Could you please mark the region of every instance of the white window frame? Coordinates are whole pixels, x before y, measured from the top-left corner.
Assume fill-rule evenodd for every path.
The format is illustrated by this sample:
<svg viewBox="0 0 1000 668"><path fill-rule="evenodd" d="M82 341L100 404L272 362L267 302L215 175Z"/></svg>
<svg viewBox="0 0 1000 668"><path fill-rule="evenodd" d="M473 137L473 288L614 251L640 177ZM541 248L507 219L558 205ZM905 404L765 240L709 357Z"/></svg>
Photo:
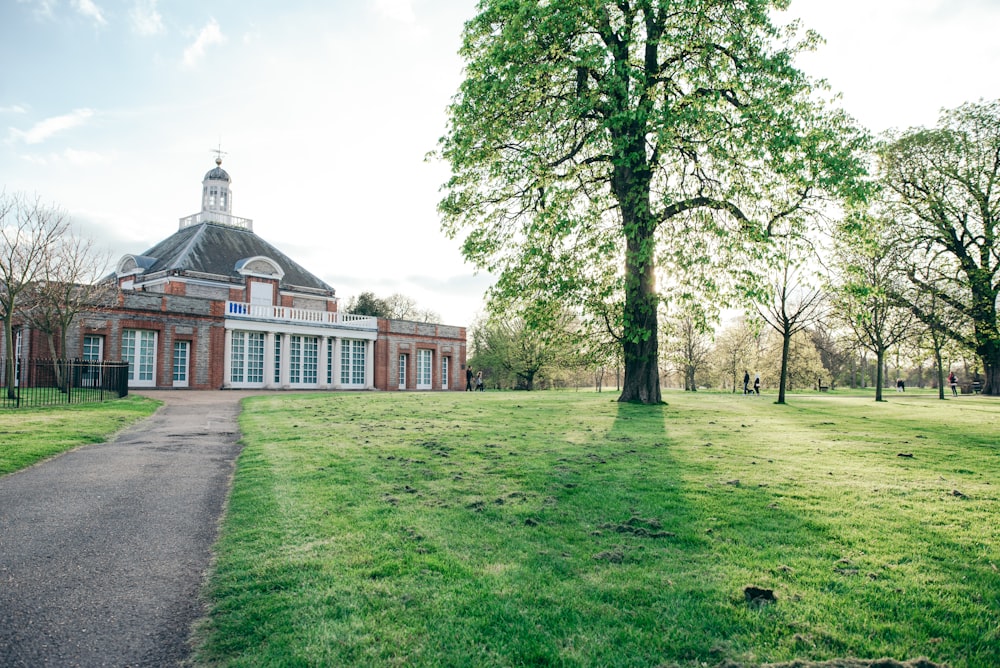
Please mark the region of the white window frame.
<svg viewBox="0 0 1000 668"><path fill-rule="evenodd" d="M401 391L406 389L407 360L408 355L405 353L399 353L398 372L399 376L398 381L398 387Z"/></svg>
<svg viewBox="0 0 1000 668"><path fill-rule="evenodd" d="M229 378L231 387L264 387L265 373L266 338L263 332L239 330L232 330L230 337L230 361Z"/></svg>
<svg viewBox="0 0 1000 668"><path fill-rule="evenodd" d="M341 346L341 369L340 378L342 386L361 387L366 386L366 361L367 341L356 339L343 339Z"/></svg>
<svg viewBox="0 0 1000 668"><path fill-rule="evenodd" d="M83 340L82 359L86 361L103 361L104 357L104 337L100 335L84 335ZM95 349L95 342L96 344L96 352Z"/></svg>
<svg viewBox="0 0 1000 668"><path fill-rule="evenodd" d="M155 387L157 362L156 358L158 333L156 330L124 329L122 333L122 358L129 363L128 380L129 387Z"/></svg>
<svg viewBox="0 0 1000 668"><path fill-rule="evenodd" d="M416 390L428 390L432 389L433 364L433 351L429 349L417 349L416 376Z"/></svg>
<svg viewBox="0 0 1000 668"><path fill-rule="evenodd" d="M449 386L450 358L449 356L441 356L441 390L447 390Z"/></svg>
<svg viewBox="0 0 1000 668"><path fill-rule="evenodd" d="M190 346L191 342L187 340L175 340L173 348L172 367L172 378L174 387L189 387L190 354Z"/></svg>
<svg viewBox="0 0 1000 668"><path fill-rule="evenodd" d="M289 384L293 385L314 387L318 385L319 377L319 337L306 335L292 334L288 337L289 371Z"/></svg>

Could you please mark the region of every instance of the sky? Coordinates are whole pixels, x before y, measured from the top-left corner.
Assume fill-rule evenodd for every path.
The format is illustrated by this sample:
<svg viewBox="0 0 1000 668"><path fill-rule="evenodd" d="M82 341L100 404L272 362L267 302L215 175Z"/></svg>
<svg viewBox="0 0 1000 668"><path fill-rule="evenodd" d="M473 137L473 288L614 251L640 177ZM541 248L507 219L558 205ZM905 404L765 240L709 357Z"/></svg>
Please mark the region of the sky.
<svg viewBox="0 0 1000 668"><path fill-rule="evenodd" d="M448 166L425 159L446 129L446 108L461 82L462 62L457 54L463 25L476 12L473 0L0 0L0 191L35 196L69 214L80 233L96 238L115 260L127 253L140 253L177 231L179 219L200 211L201 182L221 147L224 167L232 178L233 215L253 219L255 232L331 285L344 301L366 290L383 297L399 292L441 315L445 324L466 326L480 313L491 278L463 260L459 242L443 235L436 207ZM1000 0L794 0L778 20L796 18L825 37L825 44L798 62L808 74L826 79L845 110L873 132L935 125L941 109L1000 96Z"/></svg>

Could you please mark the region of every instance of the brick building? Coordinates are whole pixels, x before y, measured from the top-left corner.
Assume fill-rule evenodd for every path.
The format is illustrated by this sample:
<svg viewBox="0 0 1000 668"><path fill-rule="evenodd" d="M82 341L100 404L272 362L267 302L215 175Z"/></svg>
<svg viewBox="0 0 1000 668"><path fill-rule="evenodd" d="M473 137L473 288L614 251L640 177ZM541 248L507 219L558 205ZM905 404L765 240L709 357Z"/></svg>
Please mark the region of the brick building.
<svg viewBox="0 0 1000 668"><path fill-rule="evenodd" d="M129 387L210 389L231 388L427 390L463 390L467 335L464 327L386 319L341 313L334 289L254 233L252 220L232 216L231 179L219 160L203 179L201 212L181 219L177 232L141 254L122 256L114 273L104 279L117 285L116 305L80 315L68 337L68 356L96 360L127 360L130 364ZM48 348L40 334L23 327L16 332L18 358L47 357Z"/></svg>

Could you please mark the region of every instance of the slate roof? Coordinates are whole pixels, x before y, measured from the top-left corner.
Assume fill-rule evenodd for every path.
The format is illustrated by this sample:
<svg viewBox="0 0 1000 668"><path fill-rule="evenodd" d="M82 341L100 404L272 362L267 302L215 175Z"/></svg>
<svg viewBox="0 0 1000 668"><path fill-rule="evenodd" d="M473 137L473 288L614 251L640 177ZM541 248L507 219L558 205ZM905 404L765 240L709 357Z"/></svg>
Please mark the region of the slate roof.
<svg viewBox="0 0 1000 668"><path fill-rule="evenodd" d="M258 256L268 257L278 264L285 273L280 286L290 288L299 287L323 291L334 295L334 289L291 259L279 250L249 230L208 222L182 228L140 255L144 258L155 260L143 271L146 277L159 272L191 272L216 275L242 283L243 279L236 268L239 261Z"/></svg>

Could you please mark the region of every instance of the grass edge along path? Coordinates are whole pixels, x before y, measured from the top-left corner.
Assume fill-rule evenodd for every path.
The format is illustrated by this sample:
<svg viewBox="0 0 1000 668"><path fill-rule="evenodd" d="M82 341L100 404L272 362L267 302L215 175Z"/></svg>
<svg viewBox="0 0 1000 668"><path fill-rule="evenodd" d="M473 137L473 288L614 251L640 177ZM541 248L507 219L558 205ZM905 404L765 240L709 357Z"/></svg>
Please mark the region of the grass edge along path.
<svg viewBox="0 0 1000 668"><path fill-rule="evenodd" d="M666 395L669 406L620 405L610 393L355 393L267 396L247 399L240 419L244 445L207 590L210 609L197 634L196 661L204 665L246 666L405 665L695 666L843 657L926 657L959 668L1000 666L1000 596L998 503L1000 410L986 397L945 403L916 393L881 405L862 398L792 396L790 406L775 406L769 399L706 393ZM775 600L746 600L745 587L772 590Z"/></svg>
<svg viewBox="0 0 1000 668"><path fill-rule="evenodd" d="M35 408L0 409L0 475L23 469L49 458L81 446L106 442L124 429L154 413L161 402L135 395L106 402Z"/></svg>

